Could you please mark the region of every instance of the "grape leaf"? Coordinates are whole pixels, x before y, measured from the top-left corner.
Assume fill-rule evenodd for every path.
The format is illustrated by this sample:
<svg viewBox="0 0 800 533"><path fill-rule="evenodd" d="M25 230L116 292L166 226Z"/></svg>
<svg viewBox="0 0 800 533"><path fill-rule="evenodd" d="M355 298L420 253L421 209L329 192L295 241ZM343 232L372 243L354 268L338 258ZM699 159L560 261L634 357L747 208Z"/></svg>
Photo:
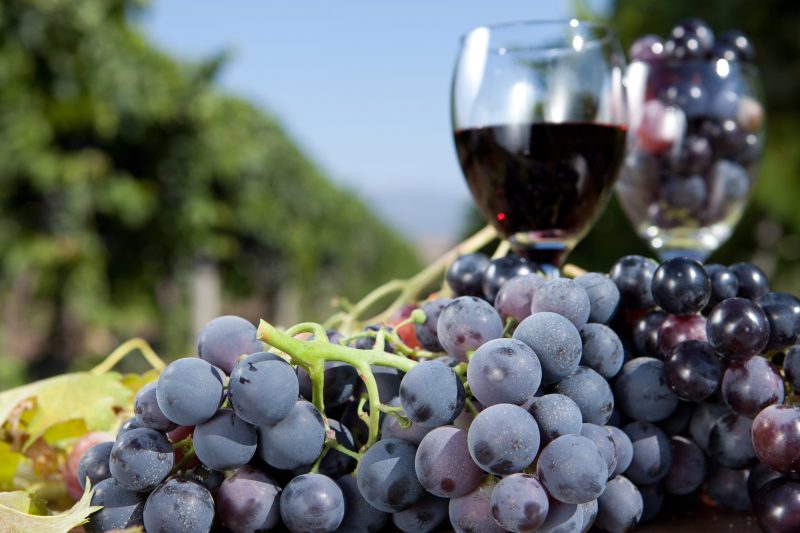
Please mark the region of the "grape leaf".
<svg viewBox="0 0 800 533"><path fill-rule="evenodd" d="M53 426L72 420L83 420L87 431L108 430L116 419L114 409L124 407L130 402L132 395L131 390L120 382L120 375L115 373L95 374L85 372L60 375L0 393L0 425L5 424L13 410L21 401L31 398L35 400L30 418L25 429L28 437L23 446L23 451Z"/></svg>
<svg viewBox="0 0 800 533"><path fill-rule="evenodd" d="M69 510L59 514L44 516L27 514L32 505L30 495L23 491L0 493L0 530L4 533L66 533L72 529L86 522L89 515L101 508L90 504L92 492L88 486L80 500Z"/></svg>
<svg viewBox="0 0 800 533"><path fill-rule="evenodd" d="M23 455L13 450L10 444L5 442L0 442L0 490L4 490L11 487L19 464L26 459ZM5 494L0 492L0 495Z"/></svg>

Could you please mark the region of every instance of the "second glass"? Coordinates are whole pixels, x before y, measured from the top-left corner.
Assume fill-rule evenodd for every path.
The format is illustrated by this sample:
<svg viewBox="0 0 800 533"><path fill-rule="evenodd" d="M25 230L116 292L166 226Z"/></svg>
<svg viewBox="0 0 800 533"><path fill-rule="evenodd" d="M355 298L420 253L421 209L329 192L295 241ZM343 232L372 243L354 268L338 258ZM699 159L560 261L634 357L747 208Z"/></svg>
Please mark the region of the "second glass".
<svg viewBox="0 0 800 533"><path fill-rule="evenodd" d="M520 22L475 28L463 37L452 84L452 123L459 160L475 202L485 219L510 241L516 251L541 264L560 265L577 242L584 236L606 205L624 157L626 137L626 98L623 83L625 59L614 33L604 25L574 21Z"/></svg>

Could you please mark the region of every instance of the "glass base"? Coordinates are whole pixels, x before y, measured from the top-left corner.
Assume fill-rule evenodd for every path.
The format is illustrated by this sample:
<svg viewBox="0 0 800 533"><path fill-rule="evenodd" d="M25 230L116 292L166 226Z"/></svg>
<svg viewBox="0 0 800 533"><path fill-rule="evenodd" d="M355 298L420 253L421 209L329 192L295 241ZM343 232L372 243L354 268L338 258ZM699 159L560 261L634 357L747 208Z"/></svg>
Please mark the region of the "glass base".
<svg viewBox="0 0 800 533"><path fill-rule="evenodd" d="M574 248L575 240L553 239L544 238L536 232L521 232L508 237L514 252L538 264L547 277L558 277L559 268L564 262L568 254Z"/></svg>
<svg viewBox="0 0 800 533"><path fill-rule="evenodd" d="M731 224L720 223L711 226L698 228L674 228L666 229L655 226L646 226L639 229L640 235L658 255L661 261L676 257L688 257L703 262L723 243L730 237L732 230Z"/></svg>

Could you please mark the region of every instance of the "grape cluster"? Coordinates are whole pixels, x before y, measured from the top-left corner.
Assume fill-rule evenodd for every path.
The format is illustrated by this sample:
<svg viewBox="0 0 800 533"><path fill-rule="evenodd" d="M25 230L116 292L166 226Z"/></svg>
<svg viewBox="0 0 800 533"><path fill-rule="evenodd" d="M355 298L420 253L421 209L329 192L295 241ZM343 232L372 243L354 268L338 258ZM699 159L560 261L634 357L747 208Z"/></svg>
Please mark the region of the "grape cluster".
<svg viewBox="0 0 800 533"><path fill-rule="evenodd" d="M654 35L646 35L635 41L630 50L631 78L643 86L636 89L637 105L632 108L632 147L620 183L620 198L626 210L635 216L637 223L666 230L683 227L707 227L738 218L755 179L755 166L763 145L764 109L758 98L748 66L754 59L754 48L747 36L738 31L728 31L716 36L707 24L697 19L688 19L675 26L666 40Z"/></svg>
<svg viewBox="0 0 800 533"><path fill-rule="evenodd" d="M320 532L388 531L583 532L593 527L608 532L631 531L641 522L654 519L673 500L684 506L703 497L735 510L754 509L765 532L800 529L800 409L785 402L800 384L800 300L786 293L770 292L765 275L751 264L705 265L683 257L659 263L641 256L622 257L607 273L586 273L573 279L545 277L518 255L492 260L479 253L459 257L448 269L446 290L406 309L395 325L369 325L348 337L309 323L282 332L264 322L259 330L242 318L227 316L214 319L198 334L197 357L178 359L135 395L134 416L121 426L114 442L97 443L82 455L77 480L94 486L93 504L102 505L86 527L89 533L140 526L147 532L263 531Z"/></svg>

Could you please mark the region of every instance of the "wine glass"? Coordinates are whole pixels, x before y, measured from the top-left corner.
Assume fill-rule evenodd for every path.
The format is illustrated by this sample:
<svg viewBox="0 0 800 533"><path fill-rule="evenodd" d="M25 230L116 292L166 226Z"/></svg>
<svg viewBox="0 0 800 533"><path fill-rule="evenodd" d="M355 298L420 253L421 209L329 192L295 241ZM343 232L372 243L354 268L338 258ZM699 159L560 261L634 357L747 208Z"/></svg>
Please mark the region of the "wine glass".
<svg viewBox="0 0 800 533"><path fill-rule="evenodd" d="M620 204L637 232L662 259L686 255L702 262L728 238L741 216L753 188L764 139L764 114L758 72L749 62L720 57L686 59L666 58L661 54L651 53L649 59L633 61L627 71L630 123L629 150L617 189Z"/></svg>
<svg viewBox="0 0 800 533"><path fill-rule="evenodd" d="M624 156L627 128L626 99L623 81L626 60L614 33L603 24L574 21L516 22L475 28L463 36L453 77L451 97L453 134L460 163L478 210L518 252L541 265L559 266L606 206Z"/></svg>

